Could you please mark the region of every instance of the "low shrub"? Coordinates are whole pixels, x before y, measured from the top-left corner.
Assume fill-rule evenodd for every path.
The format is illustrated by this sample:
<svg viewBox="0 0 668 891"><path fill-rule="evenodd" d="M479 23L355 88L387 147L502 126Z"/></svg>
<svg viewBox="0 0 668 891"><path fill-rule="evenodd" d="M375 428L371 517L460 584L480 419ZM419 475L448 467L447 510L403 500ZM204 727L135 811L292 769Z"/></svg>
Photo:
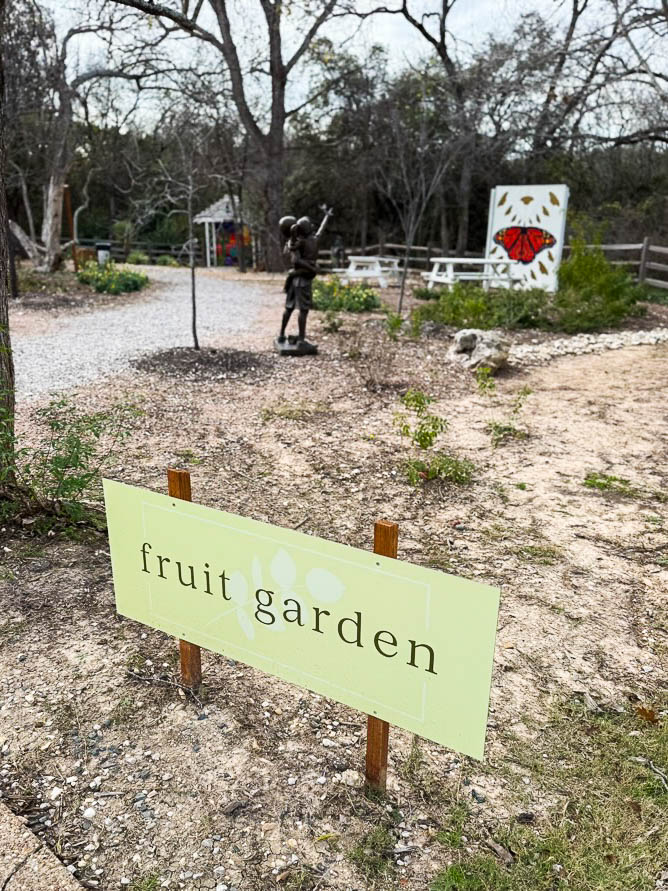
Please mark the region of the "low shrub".
<svg viewBox="0 0 668 891"><path fill-rule="evenodd" d="M429 321L457 327L496 328L535 328L573 333L598 331L611 327L618 327L628 316L641 314L643 310L636 304L645 298L645 290L634 282L627 269L610 264L600 247L588 247L582 238L572 240L570 256L560 266L558 291L554 295L537 288L526 290L497 289L486 291L480 286L458 282L450 289L417 289L415 296L424 299L427 291L431 302L414 309L412 316L413 331L418 334L423 322Z"/></svg>
<svg viewBox="0 0 668 891"><path fill-rule="evenodd" d="M67 397L53 400L35 413L43 431L37 446L22 446L15 436L10 416L0 413L0 519L7 520L26 514L39 514L59 517L71 523L89 519L91 512L89 498L100 494L100 475L102 468L108 464L121 442L129 435L132 421L139 412L131 405L118 405L107 411L84 413Z"/></svg>
<svg viewBox="0 0 668 891"><path fill-rule="evenodd" d="M559 267L559 288L552 307L557 328L568 333L596 331L608 327L617 327L630 315L637 311L636 303L644 297L644 289L635 283L626 267L613 266L608 260L600 247L587 247L581 237L572 240L570 256Z"/></svg>
<svg viewBox="0 0 668 891"><path fill-rule="evenodd" d="M179 267L180 265L177 259L170 255L161 255L156 258L156 265L162 266L175 267Z"/></svg>
<svg viewBox="0 0 668 891"><path fill-rule="evenodd" d="M112 261L100 267L96 262L87 263L79 269L77 276L80 282L91 285L96 291L114 294L141 290L148 282L148 277L143 274L117 265Z"/></svg>
<svg viewBox="0 0 668 891"><path fill-rule="evenodd" d="M485 290L479 286L457 282L451 288L433 289L430 293L435 296L426 304L415 309L412 316L413 326L419 328L424 321L431 321L460 328L472 327L486 329L498 327L509 328L527 328L540 327L548 300L548 294L540 289L521 291L507 289Z"/></svg>
<svg viewBox="0 0 668 891"><path fill-rule="evenodd" d="M379 296L369 285L363 283L344 285L338 277L334 276L325 279L316 279L313 284L313 300L315 309L325 311L329 310L353 312L364 312L373 310L381 307Z"/></svg>
<svg viewBox="0 0 668 891"><path fill-rule="evenodd" d="M437 479L459 485L467 485L472 482L475 470L475 465L467 459L461 459L436 452L426 460L418 459L412 459L405 462L404 468L409 482L414 486Z"/></svg>
<svg viewBox="0 0 668 891"><path fill-rule="evenodd" d="M127 259L128 263L137 265L148 264L150 261L148 254L138 250L133 250L128 254Z"/></svg>

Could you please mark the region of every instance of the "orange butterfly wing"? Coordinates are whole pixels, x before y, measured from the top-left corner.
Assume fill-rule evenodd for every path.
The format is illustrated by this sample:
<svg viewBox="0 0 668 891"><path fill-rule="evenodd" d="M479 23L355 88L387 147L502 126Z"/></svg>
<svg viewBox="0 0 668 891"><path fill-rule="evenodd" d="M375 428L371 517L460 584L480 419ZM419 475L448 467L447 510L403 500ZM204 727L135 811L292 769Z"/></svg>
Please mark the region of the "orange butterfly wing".
<svg viewBox="0 0 668 891"><path fill-rule="evenodd" d="M556 245L556 238L545 230L535 227L527 227L513 226L497 231L493 238L494 242L503 247L511 260L525 264L530 264L539 252Z"/></svg>

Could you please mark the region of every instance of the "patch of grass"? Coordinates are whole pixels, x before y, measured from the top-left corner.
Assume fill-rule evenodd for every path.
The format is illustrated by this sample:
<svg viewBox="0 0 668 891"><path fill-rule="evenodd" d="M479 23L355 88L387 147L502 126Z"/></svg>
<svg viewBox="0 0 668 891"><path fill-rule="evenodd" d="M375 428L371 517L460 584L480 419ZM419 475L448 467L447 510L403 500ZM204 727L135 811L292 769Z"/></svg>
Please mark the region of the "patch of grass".
<svg viewBox="0 0 668 891"><path fill-rule="evenodd" d="M408 782L413 784L419 779L423 766L423 756L418 737L414 736L412 740L411 749L407 758L400 767L399 771L402 777Z"/></svg>
<svg viewBox="0 0 668 891"><path fill-rule="evenodd" d="M611 492L627 496L634 496L638 490L633 487L629 480L615 476L605 474L596 472L589 472L583 481L583 485L588 488L603 492Z"/></svg>
<svg viewBox="0 0 668 891"><path fill-rule="evenodd" d="M156 258L156 265L162 266L173 267L179 267L180 265L177 259L171 255L161 255Z"/></svg>
<svg viewBox="0 0 668 891"><path fill-rule="evenodd" d="M315 309L323 311L332 310L358 313L378 309L381 304L379 296L368 284L360 283L345 285L336 275L323 279L316 279L313 283L313 304Z"/></svg>
<svg viewBox="0 0 668 891"><path fill-rule="evenodd" d="M556 891L561 888L582 891L650 891L655 888L656 877L668 860L668 835L665 818L668 794L659 772L668 764L668 724L659 703L645 710L649 720L636 710L590 712L580 702L570 701L549 715L547 724L529 746L525 739L509 739L508 763L513 763L522 775L530 775L532 788L539 786L542 796L559 799L552 814L534 826L515 821L493 830L493 839L511 853L514 861L508 866L486 853L461 854L456 862L437 875L430 887L431 891ZM474 825L466 826L466 835L476 843L486 839Z"/></svg>
<svg viewBox="0 0 668 891"><path fill-rule="evenodd" d="M191 449L186 449L180 450L174 452L175 457L179 458L180 460L184 461L193 465L198 465L202 463L202 459L198 458L195 454Z"/></svg>
<svg viewBox="0 0 668 891"><path fill-rule="evenodd" d="M280 402L270 406L265 406L262 410L261 414L262 420L266 423L276 419L303 421L308 420L314 416L324 414L328 412L328 407L326 403L322 402L316 402L312 403L305 401L300 402Z"/></svg>
<svg viewBox="0 0 668 891"><path fill-rule="evenodd" d="M129 724L135 715L137 710L136 704L134 699L128 696L123 696L117 702L109 715L109 719L113 726L123 726Z"/></svg>
<svg viewBox="0 0 668 891"><path fill-rule="evenodd" d="M462 459L441 453L437 453L426 460L418 459L412 459L405 462L404 467L409 482L414 486L437 479L445 482L449 482L458 485L469 485L473 480L476 467L469 459Z"/></svg>
<svg viewBox="0 0 668 891"><path fill-rule="evenodd" d="M372 884L394 868L392 853L394 846L394 839L387 827L378 826L362 838L349 854L349 860L360 870L366 881Z"/></svg>
<svg viewBox="0 0 668 891"><path fill-rule="evenodd" d="M316 885L316 878L311 870L303 868L299 868L291 871L283 886L288 891L312 891Z"/></svg>
<svg viewBox="0 0 668 891"><path fill-rule="evenodd" d="M136 879L128 886L128 891L159 891L158 877L155 873Z"/></svg>
<svg viewBox="0 0 668 891"><path fill-rule="evenodd" d="M469 810L463 803L459 802L453 806L448 818L447 824L436 833L436 840L440 843L451 848L461 848L463 844L464 827L469 815Z"/></svg>
<svg viewBox="0 0 668 891"><path fill-rule="evenodd" d="M562 559L562 553L560 549L554 545L544 544L542 545L525 545L518 548L516 552L518 556L526 559L533 563L541 565L553 565Z"/></svg>
<svg viewBox="0 0 668 891"><path fill-rule="evenodd" d="M520 490L525 491L527 490L527 484L523 482L519 482L515 484L515 487Z"/></svg>
<svg viewBox="0 0 668 891"><path fill-rule="evenodd" d="M510 422L492 421L486 425L486 431L490 434L493 447L495 448L512 439L522 440L527 439L529 435L527 431L518 428Z"/></svg>

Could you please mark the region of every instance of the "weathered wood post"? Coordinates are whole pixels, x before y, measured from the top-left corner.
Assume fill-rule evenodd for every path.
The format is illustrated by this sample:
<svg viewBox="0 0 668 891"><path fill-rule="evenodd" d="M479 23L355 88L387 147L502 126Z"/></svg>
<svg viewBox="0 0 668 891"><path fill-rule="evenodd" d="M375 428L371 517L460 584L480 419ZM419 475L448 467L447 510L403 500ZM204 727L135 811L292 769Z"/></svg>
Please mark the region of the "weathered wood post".
<svg viewBox="0 0 668 891"><path fill-rule="evenodd" d="M642 246L640 258L638 279L639 283L644 283L646 276L646 271L650 246L650 240L649 236L645 236Z"/></svg>
<svg viewBox="0 0 668 891"><path fill-rule="evenodd" d="M366 770L366 787L377 791L384 792L386 788L388 756L389 732L389 723L373 716L368 716L367 729ZM374 553L396 559L398 548L398 525L387 521L376 521L374 531Z"/></svg>
<svg viewBox="0 0 668 891"><path fill-rule="evenodd" d="M201 652L200 647L180 639L180 655L181 679L184 686L194 689L199 687L202 679L201 672ZM191 486L190 475L188 471L169 468L167 472L168 480L168 492L170 496L183 500L191 501Z"/></svg>

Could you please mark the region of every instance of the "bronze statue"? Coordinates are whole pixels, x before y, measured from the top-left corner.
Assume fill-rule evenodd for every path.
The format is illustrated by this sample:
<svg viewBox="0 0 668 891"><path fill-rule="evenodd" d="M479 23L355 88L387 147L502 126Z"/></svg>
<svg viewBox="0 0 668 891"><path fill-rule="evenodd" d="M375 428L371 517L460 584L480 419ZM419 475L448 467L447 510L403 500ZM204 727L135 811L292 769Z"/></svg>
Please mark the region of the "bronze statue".
<svg viewBox="0 0 668 891"><path fill-rule="evenodd" d="M317 266L319 241L332 209L325 209L325 215L317 232L313 234L313 226L309 218L305 216L297 220L292 216L285 216L278 223L282 235L286 240L283 252L289 258L290 266L284 286L286 301L279 335L275 342L276 347L281 355L307 355L317 353L317 346L306 339L306 326L308 314L313 305L312 296L312 282L316 275L323 271ZM295 308L298 308L298 335L286 336L286 328Z"/></svg>

